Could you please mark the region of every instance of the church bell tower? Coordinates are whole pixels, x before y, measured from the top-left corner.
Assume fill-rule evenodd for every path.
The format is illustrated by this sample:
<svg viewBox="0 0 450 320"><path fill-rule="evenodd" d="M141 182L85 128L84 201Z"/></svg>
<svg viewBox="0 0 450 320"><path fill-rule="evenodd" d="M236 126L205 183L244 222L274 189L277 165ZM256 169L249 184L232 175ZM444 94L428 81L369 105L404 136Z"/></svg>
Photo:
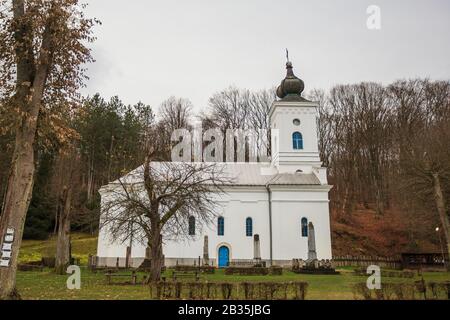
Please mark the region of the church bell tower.
<svg viewBox="0 0 450 320"><path fill-rule="evenodd" d="M286 64L287 73L277 90L277 95L279 99L273 102L269 115L272 132L272 165L277 168L279 173L292 173L299 172L310 173L314 171L319 177L323 174L321 166L321 161L319 156L317 128L318 110L318 103L310 101L301 96L304 89L304 82L294 75L292 63L288 60Z"/></svg>

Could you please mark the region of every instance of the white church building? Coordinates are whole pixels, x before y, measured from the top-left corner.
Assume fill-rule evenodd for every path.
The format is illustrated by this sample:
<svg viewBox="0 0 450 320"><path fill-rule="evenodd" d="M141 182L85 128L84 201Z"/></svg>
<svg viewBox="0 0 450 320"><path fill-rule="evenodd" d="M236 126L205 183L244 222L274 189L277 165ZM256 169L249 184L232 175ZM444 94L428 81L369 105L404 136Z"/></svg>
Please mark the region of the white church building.
<svg viewBox="0 0 450 320"><path fill-rule="evenodd" d="M223 267L231 263L244 263L254 260L254 236L259 234L261 259L268 265L291 265L292 259L308 259L308 239L309 227L313 225L314 231L315 252L318 259L332 259L329 205L328 193L332 187L328 184L326 171L319 156L317 124L318 112L318 104L307 100L301 96L304 86L303 81L294 75L292 65L288 61L286 77L276 91L279 99L272 104L270 112L270 124L272 129L278 129L278 134L272 136L272 154L269 163L224 163L227 172L235 178L235 182L226 188L226 193L216 197L221 209L213 224L206 225L200 230L190 229L190 236L183 240L163 241L163 251L166 266L181 264L193 265L203 255L205 235L208 237L208 247L209 265ZM97 266L125 266L126 254L131 255L130 265L137 268L144 260L146 248L142 243L119 243L112 238L107 229L102 228L99 233L97 253ZM103 207L114 188L121 188L120 184L112 182L100 189Z"/></svg>

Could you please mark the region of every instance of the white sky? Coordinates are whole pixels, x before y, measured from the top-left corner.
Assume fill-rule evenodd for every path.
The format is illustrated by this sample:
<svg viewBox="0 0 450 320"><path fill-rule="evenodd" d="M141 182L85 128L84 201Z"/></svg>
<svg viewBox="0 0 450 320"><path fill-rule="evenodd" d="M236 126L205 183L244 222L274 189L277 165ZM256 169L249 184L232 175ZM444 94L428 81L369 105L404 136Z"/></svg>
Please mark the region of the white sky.
<svg viewBox="0 0 450 320"><path fill-rule="evenodd" d="M321 88L328 89L335 84L371 81L386 83L402 78L427 77L434 79L450 79L450 0L320 0L316 1L290 0L177 0L85 0L88 4L87 15L99 18L103 23L94 30L98 39L93 46L93 54L97 62L89 66L90 79L83 94L100 93L105 99L117 94L127 105L142 101L156 109L162 101L172 95L190 99L197 110L206 107L210 95L231 85L256 90L277 86L285 74L285 47L289 50L295 74L305 81L306 89ZM378 5L381 9L381 31L369 30L366 26L367 15L366 10L369 5Z"/></svg>

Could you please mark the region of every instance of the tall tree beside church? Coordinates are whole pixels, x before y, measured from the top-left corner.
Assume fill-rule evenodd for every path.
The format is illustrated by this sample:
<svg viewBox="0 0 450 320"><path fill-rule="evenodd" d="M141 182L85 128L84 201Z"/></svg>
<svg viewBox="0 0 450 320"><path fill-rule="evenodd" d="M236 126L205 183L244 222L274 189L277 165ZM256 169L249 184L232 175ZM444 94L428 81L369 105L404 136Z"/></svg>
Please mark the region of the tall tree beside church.
<svg viewBox="0 0 450 320"><path fill-rule="evenodd" d="M91 31L95 21L85 17L77 0L13 0L9 1L4 0L0 2L0 67L1 106L7 110L8 119L3 119L5 127L9 128L15 135L14 148L4 205L0 221L0 234L2 241L7 228L15 229L10 266L0 268L0 299L18 297L15 286L17 263L26 214L32 194L36 162L35 154L38 132L44 135L49 131L57 130L59 139L66 139L66 131L59 125L61 114L70 112L70 108L84 79L84 64L92 61L90 50L86 47L86 43L93 41Z"/></svg>
<svg viewBox="0 0 450 320"><path fill-rule="evenodd" d="M105 199L102 215L102 227L118 241L127 242L131 239L145 243L149 249L150 255L145 257L151 259L150 281L159 281L161 274L161 268L164 263L162 244L164 239L175 239L188 236L187 221L191 215L195 218L198 227L205 223L210 223L217 214L217 204L211 192L224 193L223 187L233 181L224 171L224 166L213 163L200 163L182 162L178 163L166 162L153 163L160 153L157 149L152 149L146 158L142 171L136 172L133 176L122 178L116 188L109 191L111 196ZM128 179L139 179L141 183L132 182Z"/></svg>

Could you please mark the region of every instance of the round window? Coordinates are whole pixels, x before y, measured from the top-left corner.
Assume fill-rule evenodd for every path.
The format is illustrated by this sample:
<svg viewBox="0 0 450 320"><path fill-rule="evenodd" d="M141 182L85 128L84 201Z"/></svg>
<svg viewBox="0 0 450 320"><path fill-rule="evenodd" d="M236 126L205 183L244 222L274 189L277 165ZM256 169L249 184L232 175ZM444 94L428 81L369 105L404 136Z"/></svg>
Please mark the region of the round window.
<svg viewBox="0 0 450 320"><path fill-rule="evenodd" d="M300 121L299 119L295 119L294 118L293 123L295 126L299 126L301 122Z"/></svg>

